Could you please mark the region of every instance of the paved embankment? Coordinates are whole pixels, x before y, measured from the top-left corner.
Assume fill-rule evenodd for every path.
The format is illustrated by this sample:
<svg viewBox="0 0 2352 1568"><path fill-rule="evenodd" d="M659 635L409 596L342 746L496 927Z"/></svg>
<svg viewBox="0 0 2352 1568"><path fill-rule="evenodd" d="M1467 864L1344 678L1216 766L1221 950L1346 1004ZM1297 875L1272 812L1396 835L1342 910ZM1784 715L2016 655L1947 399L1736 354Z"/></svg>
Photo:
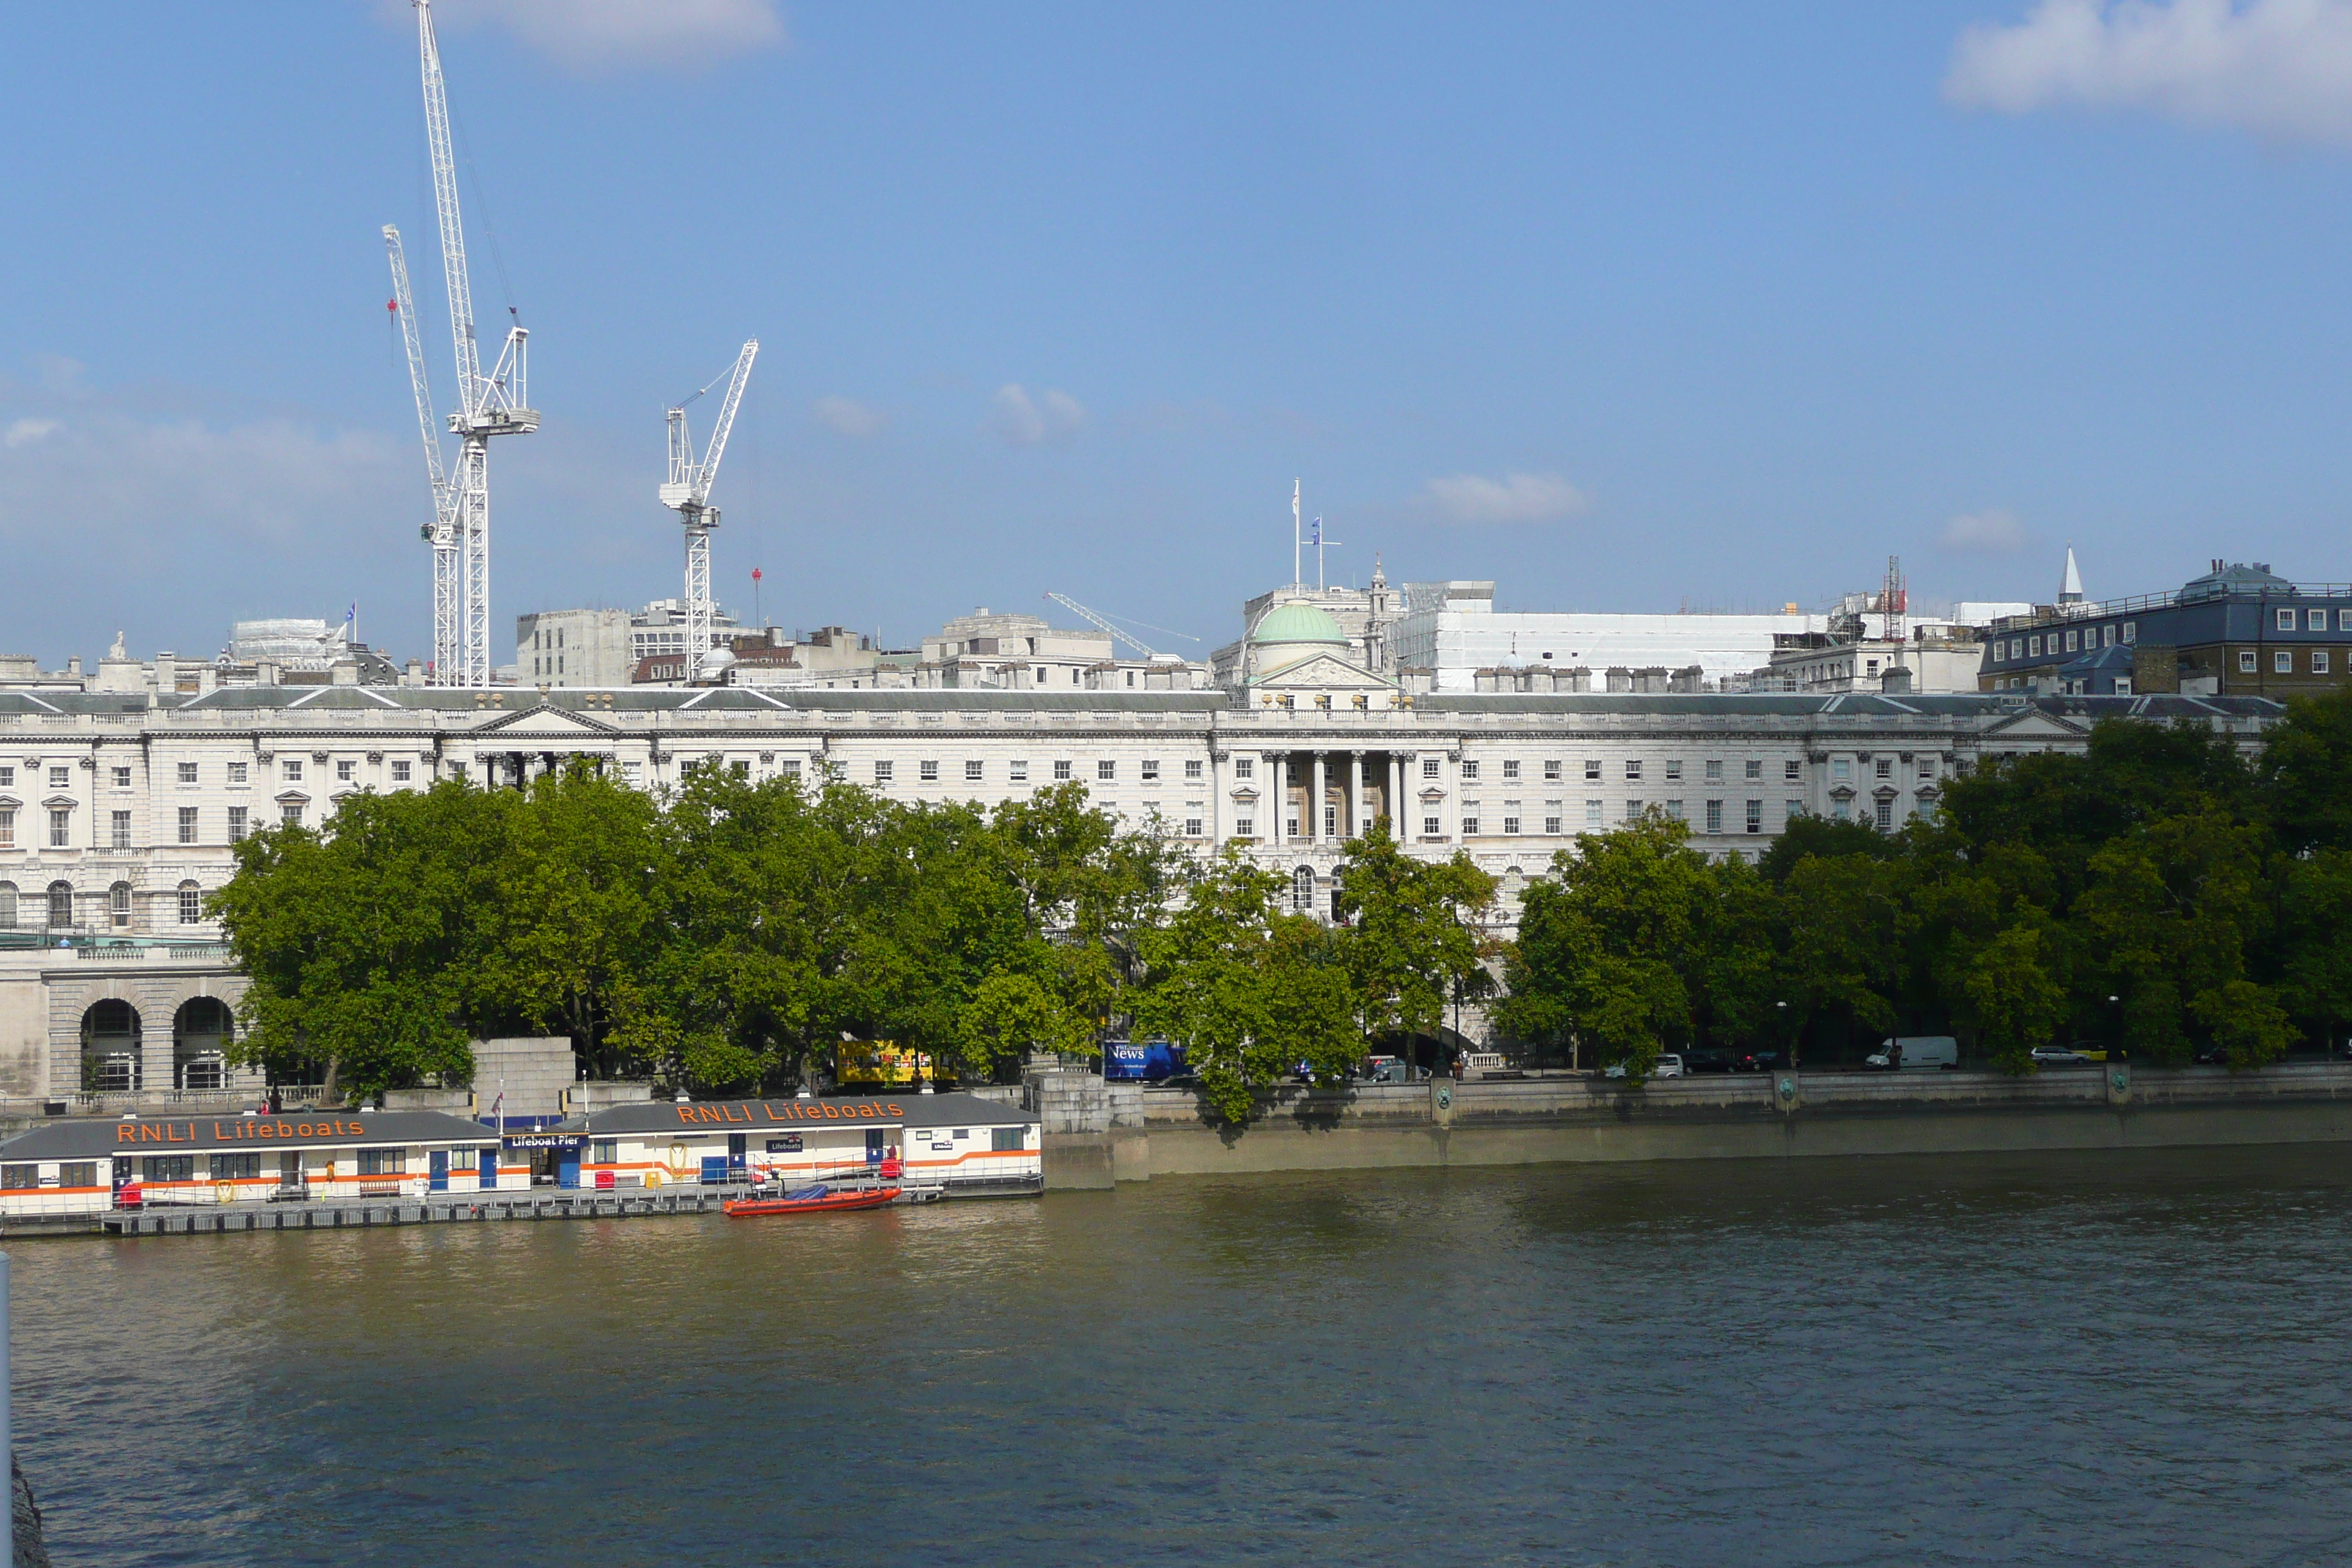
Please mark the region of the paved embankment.
<svg viewBox="0 0 2352 1568"><path fill-rule="evenodd" d="M2237 1075L2218 1068L2161 1070L2118 1063L2015 1077L1994 1073L1743 1075L1656 1080L1640 1088L1591 1076L1359 1088L1336 1093L1295 1089L1268 1097L1259 1116L1244 1128L1216 1123L1191 1091L1159 1089L1107 1098L1103 1126L1046 1124L1047 1186L1083 1187L1181 1174L1541 1163L1974 1152L2352 1141L2352 1063L2313 1062Z"/></svg>

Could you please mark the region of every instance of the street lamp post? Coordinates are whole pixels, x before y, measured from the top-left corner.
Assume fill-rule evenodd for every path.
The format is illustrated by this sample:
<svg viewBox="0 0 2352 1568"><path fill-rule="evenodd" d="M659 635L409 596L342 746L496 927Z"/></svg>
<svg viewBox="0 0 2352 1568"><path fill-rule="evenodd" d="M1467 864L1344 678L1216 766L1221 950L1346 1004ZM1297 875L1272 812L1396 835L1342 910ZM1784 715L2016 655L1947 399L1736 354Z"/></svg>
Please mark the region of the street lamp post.
<svg viewBox="0 0 2352 1568"><path fill-rule="evenodd" d="M1797 1065L1797 1052L1795 1037L1788 1032L1788 1002L1780 1001L1775 1004L1780 1030L1788 1045L1789 1067L1793 1069Z"/></svg>

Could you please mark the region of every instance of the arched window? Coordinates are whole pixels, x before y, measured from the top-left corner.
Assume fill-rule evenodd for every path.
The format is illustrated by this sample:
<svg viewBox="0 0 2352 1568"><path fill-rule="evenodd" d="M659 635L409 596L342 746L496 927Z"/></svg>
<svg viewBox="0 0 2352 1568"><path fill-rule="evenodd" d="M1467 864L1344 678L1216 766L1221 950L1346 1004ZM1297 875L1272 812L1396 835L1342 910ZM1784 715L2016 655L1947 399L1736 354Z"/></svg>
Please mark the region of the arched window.
<svg viewBox="0 0 2352 1568"><path fill-rule="evenodd" d="M117 882L109 889L109 906L110 922L114 931L128 931L131 926L132 897L131 885L126 882Z"/></svg>
<svg viewBox="0 0 2352 1568"><path fill-rule="evenodd" d="M48 885L47 902L47 925L52 929L67 929L73 925L73 890L70 883L59 879Z"/></svg>
<svg viewBox="0 0 2352 1568"><path fill-rule="evenodd" d="M142 1017L129 1003L117 999L103 999L90 1005L82 1019L83 1088L86 1092L136 1092L143 1087Z"/></svg>
<svg viewBox="0 0 2352 1568"><path fill-rule="evenodd" d="M13 882L0 882L0 930L13 930L17 924L17 889Z"/></svg>
<svg viewBox="0 0 2352 1568"><path fill-rule="evenodd" d="M1521 868L1515 866L1507 868L1503 884L1504 890L1507 896L1514 898L1517 897L1521 891L1524 880L1524 875Z"/></svg>
<svg viewBox="0 0 2352 1568"><path fill-rule="evenodd" d="M233 1034L233 1016L227 1005L216 997L195 997L180 1006L173 1023L174 1087L184 1090L218 1090L227 1087L225 1050Z"/></svg>
<svg viewBox="0 0 2352 1568"><path fill-rule="evenodd" d="M181 882L178 889L178 917L180 924L190 925L200 923L202 919L202 889L194 879Z"/></svg>
<svg viewBox="0 0 2352 1568"><path fill-rule="evenodd" d="M1314 903L1314 873L1311 867L1301 866L1295 870L1293 881L1293 908L1297 912L1311 912Z"/></svg>

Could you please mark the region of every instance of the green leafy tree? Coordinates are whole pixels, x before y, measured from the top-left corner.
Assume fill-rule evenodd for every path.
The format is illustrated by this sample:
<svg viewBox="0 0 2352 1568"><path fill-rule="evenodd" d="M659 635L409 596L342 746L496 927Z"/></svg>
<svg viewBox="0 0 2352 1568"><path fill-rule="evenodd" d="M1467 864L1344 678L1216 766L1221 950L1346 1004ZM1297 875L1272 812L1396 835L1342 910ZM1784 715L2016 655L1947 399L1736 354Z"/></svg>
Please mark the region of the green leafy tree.
<svg viewBox="0 0 2352 1568"><path fill-rule="evenodd" d="M2032 926L2014 926L2001 931L1979 949L1968 964L1964 984L1966 997L1976 1017L1980 1037L1998 1065L2010 1073L2021 1074L2032 1070L2032 1051L2051 1042L2066 1009L2064 989L2052 974L2044 958L2045 931Z"/></svg>
<svg viewBox="0 0 2352 1568"><path fill-rule="evenodd" d="M1367 1035L1435 1036L1443 1025L1447 1003L1484 975L1486 924L1496 900L1496 881L1458 851L1445 862L1429 863L1405 856L1381 818L1364 837L1348 842L1336 874L1340 889L1338 911L1350 925L1343 951L1354 993L1354 1008Z"/></svg>

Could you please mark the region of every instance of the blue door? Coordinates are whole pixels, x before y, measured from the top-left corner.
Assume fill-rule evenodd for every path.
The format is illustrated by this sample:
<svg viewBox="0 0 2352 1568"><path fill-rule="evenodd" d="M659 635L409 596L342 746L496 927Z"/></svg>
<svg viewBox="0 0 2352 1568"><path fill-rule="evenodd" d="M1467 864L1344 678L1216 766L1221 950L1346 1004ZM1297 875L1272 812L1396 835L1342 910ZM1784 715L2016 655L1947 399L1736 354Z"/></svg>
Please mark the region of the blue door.
<svg viewBox="0 0 2352 1568"><path fill-rule="evenodd" d="M574 1148L559 1151L558 1184L560 1188L572 1189L578 1187L580 1175L580 1152Z"/></svg>
<svg viewBox="0 0 2352 1568"><path fill-rule="evenodd" d="M885 1133L880 1130L868 1130L866 1133L866 1162L870 1166L877 1166L883 1162L885 1155Z"/></svg>
<svg viewBox="0 0 2352 1568"><path fill-rule="evenodd" d="M429 1152L429 1190L433 1192L446 1192L448 1188L448 1152L445 1150L434 1150Z"/></svg>
<svg viewBox="0 0 2352 1568"><path fill-rule="evenodd" d="M701 1182L705 1184L715 1185L724 1184L728 1178L729 1159L725 1155L705 1155L701 1161Z"/></svg>
<svg viewBox="0 0 2352 1568"><path fill-rule="evenodd" d="M729 1179L737 1182L748 1181L747 1134L730 1134L729 1139L729 1150L727 1159Z"/></svg>

